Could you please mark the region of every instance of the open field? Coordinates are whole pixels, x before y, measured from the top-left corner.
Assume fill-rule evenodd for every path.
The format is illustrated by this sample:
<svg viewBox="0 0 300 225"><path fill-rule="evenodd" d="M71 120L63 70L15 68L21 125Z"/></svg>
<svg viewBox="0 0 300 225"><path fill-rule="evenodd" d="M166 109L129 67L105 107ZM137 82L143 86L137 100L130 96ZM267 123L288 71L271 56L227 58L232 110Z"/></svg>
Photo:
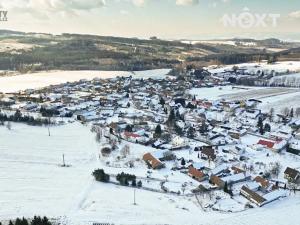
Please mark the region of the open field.
<svg viewBox="0 0 300 225"><path fill-rule="evenodd" d="M136 224L183 224L208 225L228 223L246 225L250 224L257 225L273 224L278 225L286 224L287 220L298 218L300 196L292 196L284 199L279 203L271 204L263 208L257 208L237 213L204 212L199 205L194 197L175 196L141 190L137 190L136 195L137 206L133 205L133 189L95 182L90 174L94 168L105 167L97 158L98 147L88 128L77 123L51 128L52 137L48 137L46 127L31 127L20 124L12 124L12 130L8 131L5 127L0 127L0 135L1 139L0 146L0 197L0 220L21 216L31 217L35 214L47 215L58 219L62 222L68 222L69 224L84 225L94 222L99 222L131 225ZM66 155L66 162L72 166L65 168L60 167L62 154ZM133 145L133 150L139 155L149 149L137 148Z"/></svg>
<svg viewBox="0 0 300 225"><path fill-rule="evenodd" d="M232 86L227 86L220 88L216 87L212 88L196 88L191 90L190 93L199 97L197 98L205 98L209 100L219 100L223 99L228 100L244 100L253 98L254 99L258 99L263 102L258 107L264 111L270 110L270 108L274 108L278 112L285 107L298 107L300 104L300 89L296 88L287 88L275 87L277 88L269 87L239 87L235 88Z"/></svg>
<svg viewBox="0 0 300 225"><path fill-rule="evenodd" d="M300 62L298 61L289 61L277 62L272 64L268 64L265 60L264 62L258 63L244 63L232 65L220 66L209 66L208 69L211 73L218 73L230 70L232 70L233 66L237 66L238 68L243 69L251 74L257 74L258 71L264 71L266 75L274 71L278 73L295 72L299 72L300 70Z"/></svg>

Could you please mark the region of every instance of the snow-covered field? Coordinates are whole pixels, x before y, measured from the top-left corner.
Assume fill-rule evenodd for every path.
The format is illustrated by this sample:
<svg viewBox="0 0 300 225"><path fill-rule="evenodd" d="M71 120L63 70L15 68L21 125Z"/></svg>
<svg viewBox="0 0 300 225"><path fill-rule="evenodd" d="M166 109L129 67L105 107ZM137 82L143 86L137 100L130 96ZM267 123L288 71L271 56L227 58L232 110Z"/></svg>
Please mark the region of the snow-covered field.
<svg viewBox="0 0 300 225"><path fill-rule="evenodd" d="M300 61L285 61L283 62L278 62L271 64L266 63L268 62L254 63L245 63L232 65L220 66L219 67L215 66L209 66L208 69L211 73L218 73L226 71L231 70L233 66L236 66L241 69L244 69L251 74L257 74L258 71L264 71L266 75L272 71L274 71L278 73L286 73L287 71L292 72L299 72L300 70Z"/></svg>
<svg viewBox="0 0 300 225"><path fill-rule="evenodd" d="M219 100L223 99L228 100L232 100L249 99L253 98L258 99L263 102L257 106L264 111L268 112L272 107L277 111L279 111L286 107L290 108L291 107L300 107L300 88L287 88L275 87L277 88L269 87L250 87L242 86L244 87L238 86L237 88L233 88L233 86L223 86L225 87L201 88L197 88L191 89L190 94L195 95L199 98L204 98L210 100Z"/></svg>
<svg viewBox="0 0 300 225"><path fill-rule="evenodd" d="M270 85L283 85L291 87L300 87L300 73L294 73L296 74L292 74L286 75L273 77L269 82Z"/></svg>
<svg viewBox="0 0 300 225"><path fill-rule="evenodd" d="M14 76L0 77L0 91L5 93L14 92L21 90L30 89L41 88L46 86L64 83L69 82L73 82L78 81L82 79L92 80L94 78L113 78L119 76L132 76L136 78L160 78L165 76L171 69L156 69L158 70L138 71L134 72L126 71L48 71L29 74L26 74Z"/></svg>
<svg viewBox="0 0 300 225"><path fill-rule="evenodd" d="M37 45L22 43L20 43L13 39L8 39L0 41L0 52L6 52L22 50L29 50L37 46Z"/></svg>
<svg viewBox="0 0 300 225"><path fill-rule="evenodd" d="M51 128L51 136L49 137L46 127L31 127L26 125L13 123L10 131L5 127L0 127L0 221L21 216L29 217L35 214L46 215L50 217L55 217L69 224L84 225L94 222L135 225L133 224L189 224L202 225L225 224L280 225L287 224L287 221L297 221L300 208L300 196L292 196L266 206L236 213L221 213L212 211L204 212L199 205L195 197L189 197L170 195L141 190L136 190L136 199L137 205L133 205L133 189L131 188L99 183L93 180L91 173L93 169L103 166L97 156L99 146L89 131L89 127L76 123ZM133 145L131 151L138 155L151 150ZM61 167L62 154L65 154L66 162L71 167ZM228 199L224 204L232 205L234 203Z"/></svg>

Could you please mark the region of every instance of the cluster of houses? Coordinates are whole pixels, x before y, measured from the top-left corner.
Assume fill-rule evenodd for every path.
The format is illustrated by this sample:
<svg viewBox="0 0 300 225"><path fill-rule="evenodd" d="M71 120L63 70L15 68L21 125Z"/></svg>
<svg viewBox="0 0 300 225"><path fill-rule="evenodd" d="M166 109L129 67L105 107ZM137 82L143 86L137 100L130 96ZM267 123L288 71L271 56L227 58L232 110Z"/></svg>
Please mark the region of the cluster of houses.
<svg viewBox="0 0 300 225"><path fill-rule="evenodd" d="M200 183L206 182L210 189L230 189L234 185L240 183L244 184L239 190L239 194L257 205L262 206L285 195L284 186L279 182L267 177L263 171L261 175L250 170L248 151L278 153L287 151L295 155L300 155L300 120L293 118L286 118L278 117L270 119L270 115L263 113L256 107L261 101L254 99L236 101L199 99L189 93L190 88L205 87L228 84L213 77L206 76L198 80L190 76L185 79L172 77L157 79L134 79L130 77L118 77L110 79L95 79L91 81L83 80L76 82L57 85L37 90L28 90L17 93L11 93L0 96L1 110L8 112L19 110L23 113L35 114L42 116L44 111L51 111L53 119L60 117L68 117L83 123L90 123L125 141L155 148L157 152L149 152L142 156L145 163L152 170L169 169L186 174ZM287 183L299 183L299 168L286 167L284 174ZM190 158L179 156L181 152L190 152ZM257 125L259 121L264 125L263 129ZM202 143L197 146L191 145L191 143ZM172 166L168 165L171 160Z"/></svg>

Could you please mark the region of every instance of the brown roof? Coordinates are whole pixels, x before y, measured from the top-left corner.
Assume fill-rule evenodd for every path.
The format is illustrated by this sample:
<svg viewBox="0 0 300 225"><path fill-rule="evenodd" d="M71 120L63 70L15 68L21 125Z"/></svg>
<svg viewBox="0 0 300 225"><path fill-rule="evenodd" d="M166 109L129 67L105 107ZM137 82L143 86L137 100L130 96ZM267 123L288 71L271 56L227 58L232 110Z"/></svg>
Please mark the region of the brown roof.
<svg viewBox="0 0 300 225"><path fill-rule="evenodd" d="M266 201L267 200L255 192L251 190L245 186L244 185L241 189L241 194L243 190L245 192L250 196L248 197L250 200L254 200L256 203L260 204Z"/></svg>
<svg viewBox="0 0 300 225"><path fill-rule="evenodd" d="M258 183L260 183L261 186L265 188L267 188L269 185L269 181L265 179L260 176L258 176L253 179Z"/></svg>
<svg viewBox="0 0 300 225"><path fill-rule="evenodd" d="M203 146L203 148L201 152L203 154L212 159L215 159L216 157L214 149L213 150L212 146Z"/></svg>
<svg viewBox="0 0 300 225"><path fill-rule="evenodd" d="M190 176L194 177L199 179L200 178L204 177L205 175L204 173L191 166L190 165L189 170L188 172Z"/></svg>
<svg viewBox="0 0 300 225"><path fill-rule="evenodd" d="M224 181L220 178L218 176L212 175L210 179L210 182L220 187L222 187L224 185Z"/></svg>
<svg viewBox="0 0 300 225"><path fill-rule="evenodd" d="M150 153L146 153L145 155L144 153L143 159L144 161L149 163L152 167L154 169L158 168L158 167L162 166L162 163L157 159Z"/></svg>
<svg viewBox="0 0 300 225"><path fill-rule="evenodd" d="M231 168L234 172L234 174L244 173L245 171L244 170L239 168L235 166L232 166Z"/></svg>
<svg viewBox="0 0 300 225"><path fill-rule="evenodd" d="M299 176L300 172L299 171L289 167L287 167L284 173L285 174L289 176L290 178L294 179L298 178L296 177Z"/></svg>

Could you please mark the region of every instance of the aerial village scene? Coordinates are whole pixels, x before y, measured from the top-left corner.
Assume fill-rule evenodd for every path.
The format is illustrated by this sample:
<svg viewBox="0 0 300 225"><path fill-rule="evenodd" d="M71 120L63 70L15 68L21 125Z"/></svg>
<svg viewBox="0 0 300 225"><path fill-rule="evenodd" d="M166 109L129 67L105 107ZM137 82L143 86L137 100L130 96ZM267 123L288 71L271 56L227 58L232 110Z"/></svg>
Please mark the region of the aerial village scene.
<svg viewBox="0 0 300 225"><path fill-rule="evenodd" d="M22 159L28 163L36 163L39 171L42 164L48 167L58 167L56 172L73 179L84 176L82 170L86 172L89 180L88 189L95 184L99 185L79 196L78 209L92 211L97 208L100 186L113 186L131 189L127 197L130 204L139 204L147 200L139 199L138 192L152 192L175 198L185 198L205 212L216 211L224 213L233 213L251 210L273 204L280 206L282 199L293 199L299 190L300 174L299 156L300 152L300 119L299 90L295 87L300 66L299 62L281 62L270 64L263 62L259 64L253 63L233 66L212 66L200 69L188 67L181 71L179 76L174 76L172 70L164 70L144 71L148 78L137 76L133 73L107 78L82 79L78 81L55 84L40 88L2 93L0 97L1 110L0 117L1 125L0 129L1 137L7 140L7 147L23 148L12 156ZM47 147L37 152L31 146L35 142L45 142ZM254 84L250 86L234 84L238 80L244 79L248 82L248 76ZM1 158L6 157L9 163L14 159L2 149ZM290 73L297 74L289 86ZM22 176L22 172L16 169L14 177ZM7 187L1 185L1 190L8 191ZM189 207L183 206L180 209L189 211ZM17 137L21 138L19 144L14 141ZM109 195L115 195L112 188ZM41 172L50 173L47 169ZM65 185L78 185L74 183Z"/></svg>

